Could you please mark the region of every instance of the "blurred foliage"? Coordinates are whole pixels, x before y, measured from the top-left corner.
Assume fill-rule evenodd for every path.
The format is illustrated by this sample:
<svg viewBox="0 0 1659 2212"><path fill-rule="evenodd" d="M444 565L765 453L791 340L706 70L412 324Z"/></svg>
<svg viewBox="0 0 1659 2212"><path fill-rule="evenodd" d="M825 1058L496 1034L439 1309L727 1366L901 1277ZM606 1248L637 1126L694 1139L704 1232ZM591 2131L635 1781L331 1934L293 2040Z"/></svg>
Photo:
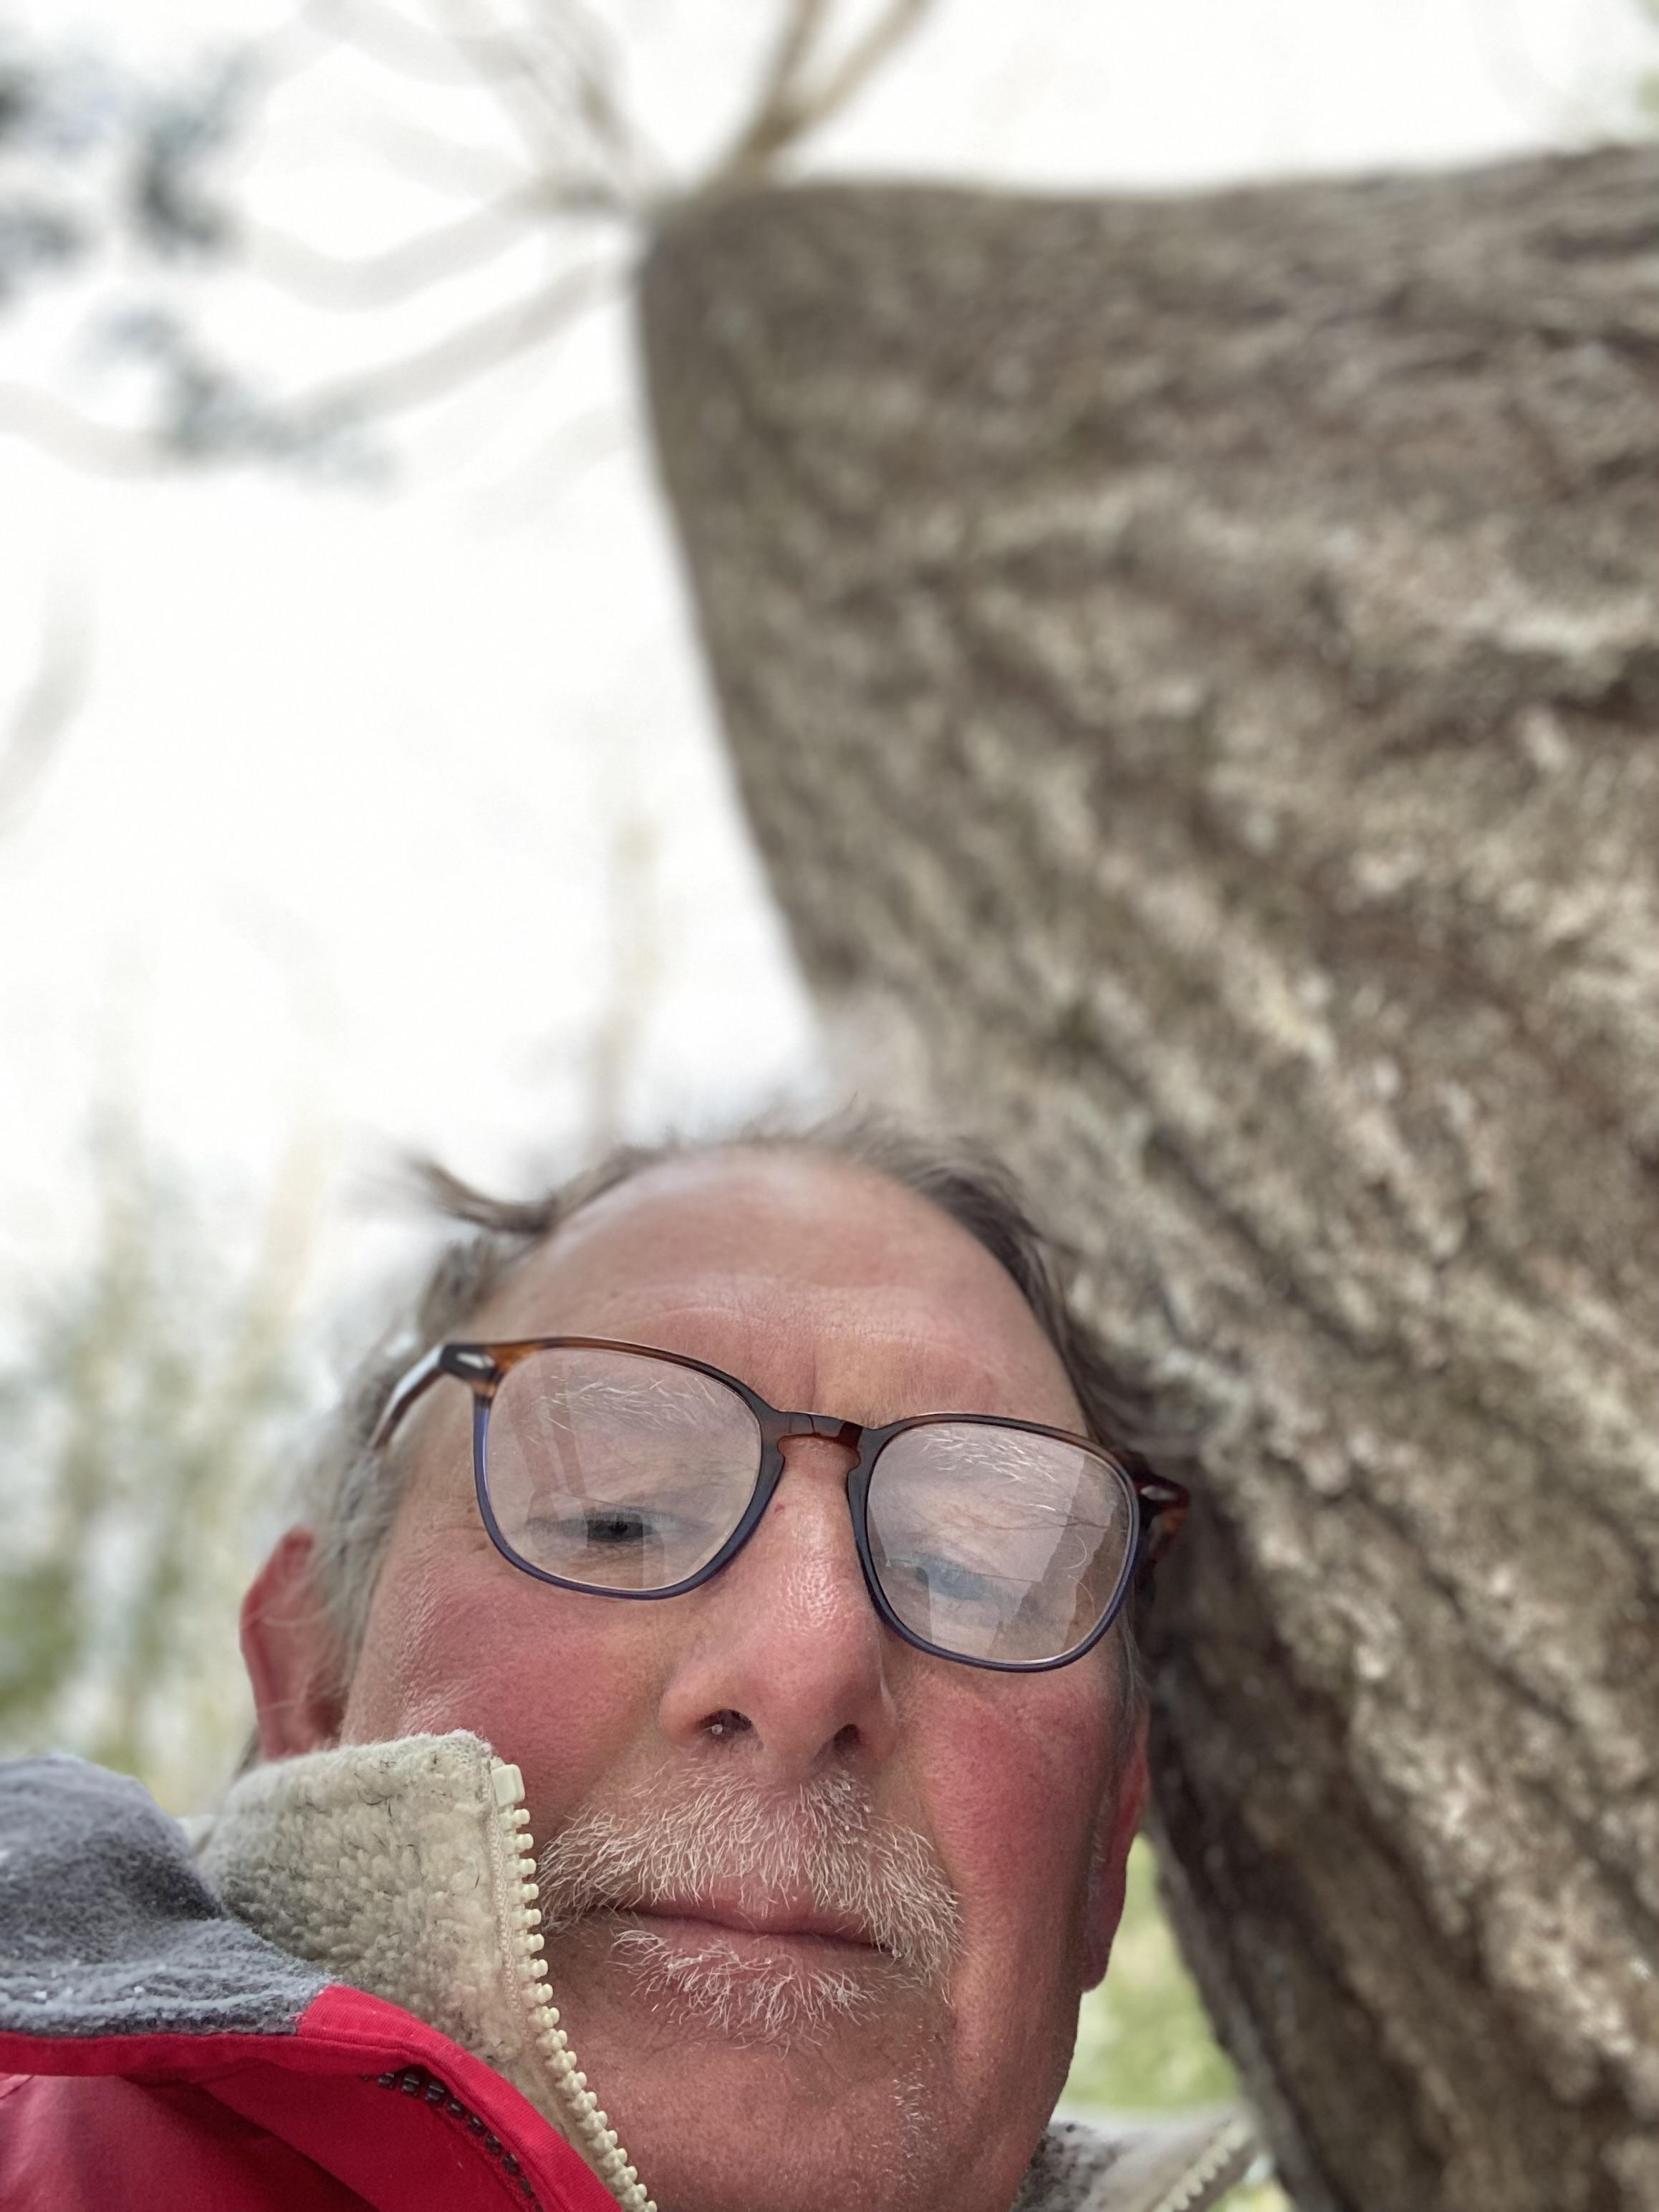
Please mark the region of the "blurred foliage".
<svg viewBox="0 0 1659 2212"><path fill-rule="evenodd" d="M223 1784L249 1716L235 1642L236 1606L263 1510L284 1495L301 1395L292 1312L309 1237L292 1172L277 1194L252 1261L228 1265L225 1224L204 1198L164 1169L129 1128L114 1127L94 1144L99 1226L93 1252L71 1279L36 1296L8 1332L14 1347L0 1369L0 1495L8 1536L0 1561L0 1753L62 1747L142 1777L173 1810L192 1810Z"/></svg>
<svg viewBox="0 0 1659 2212"><path fill-rule="evenodd" d="M15 28L0 22L0 298L9 303L27 286L112 251L167 262L216 249L224 243L226 222L207 182L206 167L230 135L245 66L236 59L218 59L167 84L150 82L106 55L73 46L49 49L27 43Z"/></svg>
<svg viewBox="0 0 1659 2212"><path fill-rule="evenodd" d="M1073 2068L1065 2094L1065 2106L1084 2117L1097 2112L1148 2117L1235 2101L1240 2094L1234 2071L1215 2040L1195 1987L1186 1972L1158 1895L1156 1859L1151 1844L1141 1837L1131 1850L1124 1911L1105 1981L1084 2000ZM1289 2201L1270 2179L1255 2175L1224 2199L1228 2212L1290 2212Z"/></svg>
<svg viewBox="0 0 1659 2212"><path fill-rule="evenodd" d="M158 78L78 42L31 40L0 16L0 311L22 321L30 309L46 313L53 368L43 383L40 361L0 377L0 432L19 433L76 465L141 470L157 462L255 459L327 471L362 468L365 452L345 409L326 402L296 409L213 353L200 330L203 273L228 266L237 252L240 219L225 196L224 172L245 144L271 75L265 40L246 39ZM93 381L115 420L84 415L58 391Z"/></svg>
<svg viewBox="0 0 1659 2212"><path fill-rule="evenodd" d="M225 250L230 225L211 183L212 167L240 123L241 100L251 68L246 56L219 58L167 82L150 82L112 58L80 46L33 44L0 19L0 306L14 308L57 283L97 270L118 287Z"/></svg>

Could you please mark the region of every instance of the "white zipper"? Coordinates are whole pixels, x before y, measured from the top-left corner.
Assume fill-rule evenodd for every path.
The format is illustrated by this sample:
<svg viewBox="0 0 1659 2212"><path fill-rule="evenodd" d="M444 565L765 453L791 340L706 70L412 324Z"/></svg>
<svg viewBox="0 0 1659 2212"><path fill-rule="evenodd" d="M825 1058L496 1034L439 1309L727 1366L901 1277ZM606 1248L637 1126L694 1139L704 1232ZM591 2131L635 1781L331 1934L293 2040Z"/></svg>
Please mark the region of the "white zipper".
<svg viewBox="0 0 1659 2212"><path fill-rule="evenodd" d="M498 1820L507 1853L514 1972L530 2013L532 2038L546 2064L561 2107L568 2116L573 2140L626 2212L657 2212L578 2064L549 1986L535 1875L536 1856L520 1771L516 1765L491 1757L491 1773Z"/></svg>

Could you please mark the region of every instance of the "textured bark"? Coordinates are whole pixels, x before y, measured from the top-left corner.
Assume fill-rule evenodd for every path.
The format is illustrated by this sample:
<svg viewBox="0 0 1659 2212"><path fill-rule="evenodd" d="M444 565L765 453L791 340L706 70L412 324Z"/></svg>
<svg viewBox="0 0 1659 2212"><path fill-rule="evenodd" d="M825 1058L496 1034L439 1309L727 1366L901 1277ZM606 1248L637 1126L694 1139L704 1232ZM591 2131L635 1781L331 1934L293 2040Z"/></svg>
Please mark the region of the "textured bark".
<svg viewBox="0 0 1659 2212"><path fill-rule="evenodd" d="M744 792L805 966L828 1000L897 1007L921 1040L936 1098L1005 1144L1085 1253L1092 1312L1169 1404L1203 1418L1201 1513L1153 1616L1157 1795L1179 1928L1218 2026L1266 2112L1298 2203L1389 2212L1622 2212L1659 2204L1659 154L1630 149L1471 173L1085 204L900 189L812 189L688 210L659 236L643 276L644 335L659 445Z"/></svg>

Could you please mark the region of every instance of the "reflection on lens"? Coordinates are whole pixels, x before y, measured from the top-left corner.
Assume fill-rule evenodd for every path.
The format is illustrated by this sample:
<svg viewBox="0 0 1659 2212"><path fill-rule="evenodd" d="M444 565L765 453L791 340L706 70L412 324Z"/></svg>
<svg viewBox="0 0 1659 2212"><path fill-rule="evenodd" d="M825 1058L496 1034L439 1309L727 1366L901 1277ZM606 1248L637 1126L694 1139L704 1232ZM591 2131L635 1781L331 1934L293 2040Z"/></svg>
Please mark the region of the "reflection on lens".
<svg viewBox="0 0 1659 2212"><path fill-rule="evenodd" d="M696 1370L637 1353L558 1346L533 1352L507 1371L491 1408L487 1439L486 1488L498 1529L508 1547L530 1566L599 1589L654 1591L682 1583L708 1564L735 1528L754 1490L762 1455L758 1425L744 1401L728 1388Z"/></svg>
<svg viewBox="0 0 1659 2212"><path fill-rule="evenodd" d="M888 1601L908 1629L944 1650L968 1657L1027 1664L1060 1657L1085 1642L1113 1602L1129 1559L1133 1528L1133 1493L1126 1479L1105 1456L1077 1444L1014 1429L939 1421L902 1431L880 1452L866 1503L870 1544L878 1578Z"/></svg>

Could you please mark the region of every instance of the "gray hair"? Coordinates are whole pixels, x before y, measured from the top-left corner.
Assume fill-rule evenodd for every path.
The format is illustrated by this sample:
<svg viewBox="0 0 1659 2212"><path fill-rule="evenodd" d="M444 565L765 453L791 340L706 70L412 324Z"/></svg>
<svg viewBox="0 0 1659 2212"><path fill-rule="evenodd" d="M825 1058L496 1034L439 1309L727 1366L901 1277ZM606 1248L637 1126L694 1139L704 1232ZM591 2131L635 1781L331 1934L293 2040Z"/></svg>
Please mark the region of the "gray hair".
<svg viewBox="0 0 1659 2212"><path fill-rule="evenodd" d="M314 1571L338 1686L348 1684L366 1632L369 1607L400 1501L403 1476L397 1454L370 1443L399 1376L424 1352L459 1333L525 1257L592 1200L662 1164L728 1150L791 1147L870 1168L927 1199L970 1233L1011 1276L1060 1359L1093 1437L1127 1462L1144 1466L1144 1449L1157 1443L1149 1399L1077 1311L1069 1293L1074 1255L1040 1226L1006 1166L973 1142L932 1140L887 1117L858 1112L793 1128L764 1125L716 1139L617 1148L592 1169L526 1200L490 1198L431 1162L414 1170L430 1206L471 1232L444 1248L416 1291L406 1319L380 1339L352 1373L301 1482L301 1510L315 1537ZM1119 1638L1126 1717L1139 1703L1140 1674L1127 1607Z"/></svg>

